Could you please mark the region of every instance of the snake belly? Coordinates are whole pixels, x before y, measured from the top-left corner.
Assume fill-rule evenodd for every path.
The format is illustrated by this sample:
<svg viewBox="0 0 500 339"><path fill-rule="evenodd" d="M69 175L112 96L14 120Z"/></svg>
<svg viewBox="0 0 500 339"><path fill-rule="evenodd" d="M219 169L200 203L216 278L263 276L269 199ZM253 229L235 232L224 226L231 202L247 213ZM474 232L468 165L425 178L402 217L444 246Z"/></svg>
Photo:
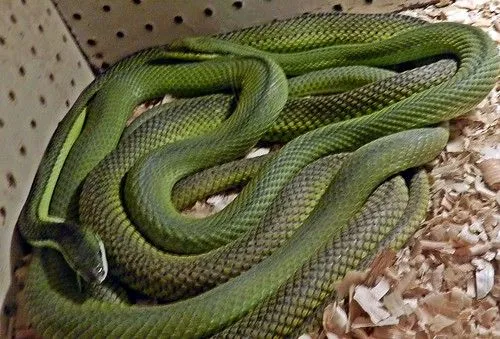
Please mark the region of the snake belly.
<svg viewBox="0 0 500 339"><path fill-rule="evenodd" d="M36 239L47 233L41 220L53 216L79 224L97 234L104 244L112 275L133 290L164 300L176 300L187 294L190 298L172 303L147 307L114 303L89 297L79 292L74 273L54 249L37 248L25 288L32 325L45 337L280 337L296 334L334 294L334 283L349 270L365 266L382 246L399 248L418 226L425 212L428 189L425 175L420 172L411 181L409 194L402 178L392 176L432 160L446 144L448 133L442 128L422 128L462 115L482 100L493 86L500 67L495 44L479 29L454 23L428 24L415 19L394 15L311 14L213 37L189 38L175 43L142 51L116 64L87 87L59 125L48 147L17 225L25 239L36 247ZM182 215L171 195L179 181L195 172L239 158L267 134L269 139L289 142L261 165L235 201L219 213L201 220ZM328 68L358 66L391 67L427 58L453 58L458 66L452 75L429 76L419 85L409 89L420 73L405 72L382 81L369 84L374 94L363 103L366 86L327 98L321 105L303 98L288 97L289 78ZM122 138L125 123L136 105L167 93L182 97L197 97L172 104L165 110L175 114L156 114ZM206 94L237 91L236 100L220 95L219 117L202 119L196 114L181 115L181 111L219 100ZM315 113L335 107L354 113L342 120ZM353 152L344 156L330 157L339 152ZM385 199L391 191L395 200ZM432 75L438 70L425 68Z"/></svg>

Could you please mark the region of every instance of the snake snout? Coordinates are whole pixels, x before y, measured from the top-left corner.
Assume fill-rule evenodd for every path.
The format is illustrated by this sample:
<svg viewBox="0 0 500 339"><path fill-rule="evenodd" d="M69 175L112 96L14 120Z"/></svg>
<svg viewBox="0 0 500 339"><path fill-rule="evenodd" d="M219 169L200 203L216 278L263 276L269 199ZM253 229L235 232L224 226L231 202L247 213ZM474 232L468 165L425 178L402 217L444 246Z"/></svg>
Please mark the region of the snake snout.
<svg viewBox="0 0 500 339"><path fill-rule="evenodd" d="M90 241L81 242L82 248L82 256L77 258L79 261L76 271L88 282L95 282L102 283L108 275L108 266L106 254L103 242L101 241L99 237L94 234L87 235L90 239Z"/></svg>
<svg viewBox="0 0 500 339"><path fill-rule="evenodd" d="M58 225L60 235L57 242L66 261L73 270L87 282L94 282L96 281L100 283L104 281L108 272L108 264L104 245L99 236L92 232L87 228L83 226L70 223L64 223Z"/></svg>
<svg viewBox="0 0 500 339"><path fill-rule="evenodd" d="M96 260L93 268L91 271L90 280L88 281L96 281L100 283L104 281L107 276L108 272L108 266L107 259L103 242L97 237L96 236L98 243L99 249L97 254L98 254L99 259Z"/></svg>

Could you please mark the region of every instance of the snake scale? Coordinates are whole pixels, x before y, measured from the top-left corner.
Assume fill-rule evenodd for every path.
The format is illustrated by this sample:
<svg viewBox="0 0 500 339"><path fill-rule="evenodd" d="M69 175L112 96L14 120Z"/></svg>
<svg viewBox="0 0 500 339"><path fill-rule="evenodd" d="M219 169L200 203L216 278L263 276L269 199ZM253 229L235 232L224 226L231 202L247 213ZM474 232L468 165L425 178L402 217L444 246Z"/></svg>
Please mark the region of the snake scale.
<svg viewBox="0 0 500 339"><path fill-rule="evenodd" d="M165 46L150 48L122 60L97 77L83 92L55 131L44 155L17 225L25 240L36 248L25 288L32 326L43 337L282 337L300 334L335 295L335 285L348 270L366 267L382 247L400 248L419 226L426 212L429 190L425 172L413 169L433 160L448 140L447 128L432 126L462 115L479 103L494 85L500 67L496 46L481 29L453 23L429 23L399 15L328 14L311 14L215 36L187 38ZM200 199L238 184L246 184L237 198L222 211L202 219L191 218L178 211ZM179 100L150 109L126 128L127 121L137 104L161 97L168 92ZM257 142L278 141L285 145L273 154L251 160L242 158ZM161 301L158 305L138 306L126 299L139 293ZM79 277L103 288L103 294L79 289ZM114 295L110 281L126 286L125 293Z"/></svg>

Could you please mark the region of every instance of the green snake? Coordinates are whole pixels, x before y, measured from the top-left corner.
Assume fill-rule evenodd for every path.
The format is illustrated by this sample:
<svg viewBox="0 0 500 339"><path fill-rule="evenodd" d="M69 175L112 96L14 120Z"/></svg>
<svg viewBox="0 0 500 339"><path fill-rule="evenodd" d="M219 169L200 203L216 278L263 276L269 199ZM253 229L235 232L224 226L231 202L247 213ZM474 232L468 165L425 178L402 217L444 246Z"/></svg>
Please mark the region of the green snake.
<svg viewBox="0 0 500 339"><path fill-rule="evenodd" d="M212 37L196 37L145 50L120 61L89 85L60 123L46 150L18 223L22 236L36 248L25 289L32 325L39 334L49 337L280 337L298 334L334 295L334 285L348 270L365 267L382 247L400 248L418 227L425 214L429 187L424 172L415 173L408 189L398 173L430 162L445 145L449 134L443 127L426 127L465 114L488 94L500 69L495 43L479 29L454 23L431 24L399 15L350 15L333 13L308 15ZM159 299L163 304L146 307L89 296L79 290L75 271L87 281L119 280L129 290ZM184 216L178 209L237 183L247 183L235 201L221 211L202 220ZM182 98L151 110L125 130L127 119L138 104L167 94ZM279 151L257 160L238 160L260 140L288 142ZM438 57L444 60L428 65Z"/></svg>

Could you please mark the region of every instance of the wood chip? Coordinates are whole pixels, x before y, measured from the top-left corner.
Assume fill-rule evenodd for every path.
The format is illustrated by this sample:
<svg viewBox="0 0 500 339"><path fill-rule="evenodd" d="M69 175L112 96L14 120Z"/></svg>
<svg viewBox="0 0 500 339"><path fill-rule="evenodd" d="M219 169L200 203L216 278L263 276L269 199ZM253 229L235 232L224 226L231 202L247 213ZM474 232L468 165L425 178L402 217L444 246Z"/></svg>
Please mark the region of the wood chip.
<svg viewBox="0 0 500 339"><path fill-rule="evenodd" d="M334 333L328 332L326 334L326 338L329 339L341 339L341 336L338 335Z"/></svg>
<svg viewBox="0 0 500 339"><path fill-rule="evenodd" d="M399 322L397 318L390 316L389 316L383 320L382 320L375 324L371 319L372 318L362 317L360 316L355 319L352 323L351 328L354 329L358 329L365 328L382 326L397 325Z"/></svg>
<svg viewBox="0 0 500 339"><path fill-rule="evenodd" d="M408 288L413 281L414 283L416 276L416 271L412 268L409 272L408 271L396 286L395 285L394 292L395 292L402 295Z"/></svg>
<svg viewBox="0 0 500 339"><path fill-rule="evenodd" d="M491 328L494 324L495 326L495 322L499 317L499 312L498 307L492 306L485 311L479 314L477 318L478 318L479 323L486 328Z"/></svg>
<svg viewBox="0 0 500 339"><path fill-rule="evenodd" d="M458 237L462 240L469 244L475 244L479 242L479 236L476 234L471 232L469 228L470 227L463 227L461 232L459 233Z"/></svg>
<svg viewBox="0 0 500 339"><path fill-rule="evenodd" d="M374 285L376 280L378 276L382 275L385 271L388 268L394 264L396 257L396 252L391 249L383 249L376 257L371 264L370 267L369 273L365 281L366 285L370 286Z"/></svg>
<svg viewBox="0 0 500 339"><path fill-rule="evenodd" d="M439 0L435 5L435 7L440 8L448 6L452 4L452 0Z"/></svg>
<svg viewBox="0 0 500 339"><path fill-rule="evenodd" d="M481 299L487 296L488 293L492 290L494 283L494 274L495 274L493 266L489 261L482 260L482 264L476 272L476 294L478 299Z"/></svg>
<svg viewBox="0 0 500 339"><path fill-rule="evenodd" d="M446 149L448 152L457 153L464 151L464 138L463 136L459 136L451 140L450 140L446 146Z"/></svg>
<svg viewBox="0 0 500 339"><path fill-rule="evenodd" d="M370 290L370 291L373 296L378 300L380 300L387 294L390 289L390 283L387 279L383 278Z"/></svg>
<svg viewBox="0 0 500 339"><path fill-rule="evenodd" d="M342 299L348 296L350 289L356 285L363 283L367 279L368 271L364 272L356 271L349 271L341 281L337 284L335 288L337 293L338 298Z"/></svg>
<svg viewBox="0 0 500 339"><path fill-rule="evenodd" d="M468 297L461 289L457 288L453 288L450 292L442 293L434 293L430 294L422 299L422 303L426 305L428 310L433 314L441 314L446 316L452 319L456 319L459 315L460 311L468 307L472 304L472 298Z"/></svg>
<svg viewBox="0 0 500 339"><path fill-rule="evenodd" d="M469 297L474 298L476 298L476 286L475 281L473 278L469 278L467 281L466 289L466 293Z"/></svg>
<svg viewBox="0 0 500 339"><path fill-rule="evenodd" d="M438 315L434 317L430 323L430 330L433 332L438 332L449 326L450 326L455 323L455 320L449 318L443 315L439 314Z"/></svg>
<svg viewBox="0 0 500 339"><path fill-rule="evenodd" d="M489 243L486 243L478 244L474 246L469 248L470 255L475 256L482 255L480 254L485 254L492 248L492 244L488 242ZM491 257L490 261L492 259Z"/></svg>
<svg viewBox="0 0 500 339"><path fill-rule="evenodd" d="M377 339L414 339L416 335L416 332L409 329L403 328L396 326L389 326L385 327L376 327L370 336Z"/></svg>
<svg viewBox="0 0 500 339"><path fill-rule="evenodd" d="M454 249L449 242L440 241L424 240L420 240L420 245L423 251L424 250L438 250L446 253L453 254L455 250Z"/></svg>
<svg viewBox="0 0 500 339"><path fill-rule="evenodd" d="M412 313L411 311L407 309L406 304L402 297L397 293L390 293L383 298L383 305L385 306L392 316L397 317L399 317L403 315Z"/></svg>
<svg viewBox="0 0 500 339"><path fill-rule="evenodd" d="M353 320L360 316L364 314L364 312L360 305L353 299L354 296L355 286L350 286L348 294L348 322L346 330L347 333L351 332L351 326L353 322Z"/></svg>
<svg viewBox="0 0 500 339"><path fill-rule="evenodd" d="M432 273L431 282L432 285L435 291L440 291L444 280L444 273L445 265L441 264L436 267Z"/></svg>
<svg viewBox="0 0 500 339"><path fill-rule="evenodd" d="M470 307L472 304L472 299L469 297L467 295L463 290L457 287L452 287L449 293L449 295L450 299L457 308L465 309L466 308Z"/></svg>
<svg viewBox="0 0 500 339"><path fill-rule="evenodd" d="M254 148L244 157L247 158L253 158L268 154L270 153L270 148Z"/></svg>
<svg viewBox="0 0 500 339"><path fill-rule="evenodd" d="M213 208L213 213L216 213L222 210L237 197L237 194L233 193L232 194L220 195L216 195L211 197L206 200L208 204L209 204L214 207Z"/></svg>
<svg viewBox="0 0 500 339"><path fill-rule="evenodd" d="M495 21L493 25L496 31L499 32L500 32L500 18L499 18L496 20Z"/></svg>
<svg viewBox="0 0 500 339"><path fill-rule="evenodd" d="M491 190L496 191L500 190L500 159L487 159L478 164L478 165L481 170L483 174L484 179L487 185Z"/></svg>
<svg viewBox="0 0 500 339"><path fill-rule="evenodd" d="M348 318L345 310L336 303L327 305L323 314L323 328L327 331L337 335L341 335L345 333L347 328Z"/></svg>
<svg viewBox="0 0 500 339"><path fill-rule="evenodd" d="M388 311L384 309L383 304L371 293L370 289L365 286L361 285L355 287L355 292L353 298L369 316L373 324L377 324L386 319L392 315Z"/></svg>
<svg viewBox="0 0 500 339"><path fill-rule="evenodd" d="M355 328L357 329L353 329L352 334L353 334L353 338L358 339L370 339L370 336L361 328Z"/></svg>

